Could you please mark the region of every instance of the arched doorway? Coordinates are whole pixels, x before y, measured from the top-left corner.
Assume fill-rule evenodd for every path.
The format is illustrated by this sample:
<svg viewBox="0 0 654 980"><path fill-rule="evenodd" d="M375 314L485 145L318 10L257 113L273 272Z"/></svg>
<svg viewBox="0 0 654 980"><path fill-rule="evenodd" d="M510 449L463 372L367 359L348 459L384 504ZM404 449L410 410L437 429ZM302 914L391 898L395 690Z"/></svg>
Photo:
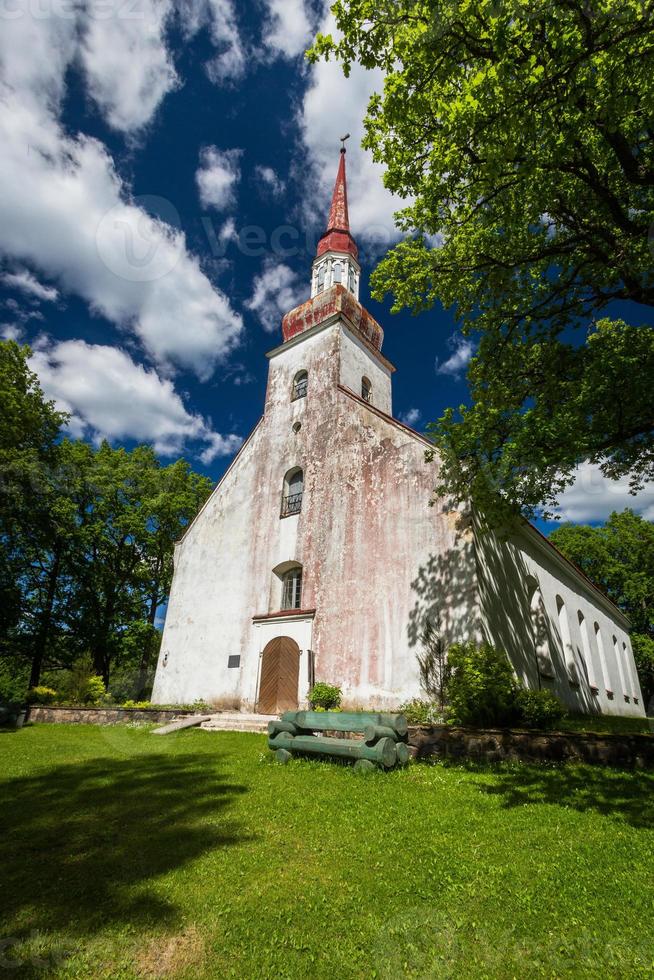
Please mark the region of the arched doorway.
<svg viewBox="0 0 654 980"><path fill-rule="evenodd" d="M258 712L264 714L276 714L283 711L298 709L298 684L300 651L297 643L289 637L282 636L271 639L263 650L257 706Z"/></svg>

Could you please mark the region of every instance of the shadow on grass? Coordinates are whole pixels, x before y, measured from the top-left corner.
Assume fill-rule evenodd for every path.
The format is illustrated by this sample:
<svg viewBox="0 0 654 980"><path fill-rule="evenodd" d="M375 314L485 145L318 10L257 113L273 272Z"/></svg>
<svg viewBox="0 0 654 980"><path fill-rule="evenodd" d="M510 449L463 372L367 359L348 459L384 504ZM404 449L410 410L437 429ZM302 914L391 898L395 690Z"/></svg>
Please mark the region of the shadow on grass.
<svg viewBox="0 0 654 980"><path fill-rule="evenodd" d="M232 799L247 788L230 783L210 768L206 756L149 754L143 757L115 760L101 758L53 768L46 773L4 782L0 802L0 910L4 930L17 937L36 930L64 928L74 935L88 934L111 923L128 923L134 927L174 925L177 917L176 905L153 892L150 883L159 876L180 868L207 852L240 843L245 839L225 813Z"/></svg>
<svg viewBox="0 0 654 980"><path fill-rule="evenodd" d="M491 768L481 765L468 764L467 769L493 775L492 782L477 784L481 790L489 795L502 796L502 806L509 808L533 804L551 804L582 812L593 811L623 820L635 828L654 828L654 772L604 769L600 767L565 765L545 766L522 764L510 767L499 766Z"/></svg>

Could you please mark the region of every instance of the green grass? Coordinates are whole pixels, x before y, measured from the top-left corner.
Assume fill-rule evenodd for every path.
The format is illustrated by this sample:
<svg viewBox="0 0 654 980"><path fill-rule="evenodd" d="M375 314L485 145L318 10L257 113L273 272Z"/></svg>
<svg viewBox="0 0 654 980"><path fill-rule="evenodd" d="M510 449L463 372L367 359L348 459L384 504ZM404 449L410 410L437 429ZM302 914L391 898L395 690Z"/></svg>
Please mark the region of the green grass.
<svg viewBox="0 0 654 980"><path fill-rule="evenodd" d="M643 734L654 735L654 718L638 718L603 715L604 716L586 716L567 716L560 727L564 730L598 733L627 734Z"/></svg>
<svg viewBox="0 0 654 980"><path fill-rule="evenodd" d="M587 767L543 768L534 766L470 767L420 764L403 771L361 777L345 766L295 760L285 767L272 762L263 736L190 730L159 739L143 728L43 725L0 734L0 964L21 963L6 976L103 977L378 978L559 977L652 977L654 973L654 775Z"/></svg>

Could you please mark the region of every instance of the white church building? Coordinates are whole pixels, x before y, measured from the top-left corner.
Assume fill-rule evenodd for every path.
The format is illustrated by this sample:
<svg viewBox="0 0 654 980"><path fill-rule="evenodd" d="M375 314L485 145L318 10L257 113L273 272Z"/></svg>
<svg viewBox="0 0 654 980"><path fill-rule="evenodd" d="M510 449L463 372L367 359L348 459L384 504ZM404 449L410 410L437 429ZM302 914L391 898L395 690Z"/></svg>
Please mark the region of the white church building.
<svg viewBox="0 0 654 980"><path fill-rule="evenodd" d="M203 699L218 706L272 714L304 705L314 680L339 685L348 707L393 708L421 694L417 660L424 624L440 620L446 640L486 639L507 652L518 678L528 687L550 689L574 711L639 716L645 713L629 637L629 622L622 612L531 525L521 522L508 536L479 532L478 522L442 500L432 505L435 467L424 460L431 442L392 416L392 365L382 353L383 329L358 302L360 271L357 246L349 230L344 151L342 149L327 228L318 245L312 271L310 300L284 315L281 344L268 353L269 371L264 414L175 550L175 569L152 697L153 703L177 703Z"/></svg>

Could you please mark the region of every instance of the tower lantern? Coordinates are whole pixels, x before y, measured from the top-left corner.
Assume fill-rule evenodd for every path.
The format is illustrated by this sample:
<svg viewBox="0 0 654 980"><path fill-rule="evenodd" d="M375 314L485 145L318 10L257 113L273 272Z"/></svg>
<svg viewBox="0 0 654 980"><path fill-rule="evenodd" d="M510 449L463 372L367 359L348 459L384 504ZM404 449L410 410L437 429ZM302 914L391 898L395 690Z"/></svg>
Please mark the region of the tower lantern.
<svg viewBox="0 0 654 980"><path fill-rule="evenodd" d="M345 141L350 136L347 134L342 140L339 163L326 229L318 243L316 256L313 262L312 269L311 298L339 283L358 299L359 291L360 267L358 261L358 248L350 232L348 210L345 156L346 158Z"/></svg>

